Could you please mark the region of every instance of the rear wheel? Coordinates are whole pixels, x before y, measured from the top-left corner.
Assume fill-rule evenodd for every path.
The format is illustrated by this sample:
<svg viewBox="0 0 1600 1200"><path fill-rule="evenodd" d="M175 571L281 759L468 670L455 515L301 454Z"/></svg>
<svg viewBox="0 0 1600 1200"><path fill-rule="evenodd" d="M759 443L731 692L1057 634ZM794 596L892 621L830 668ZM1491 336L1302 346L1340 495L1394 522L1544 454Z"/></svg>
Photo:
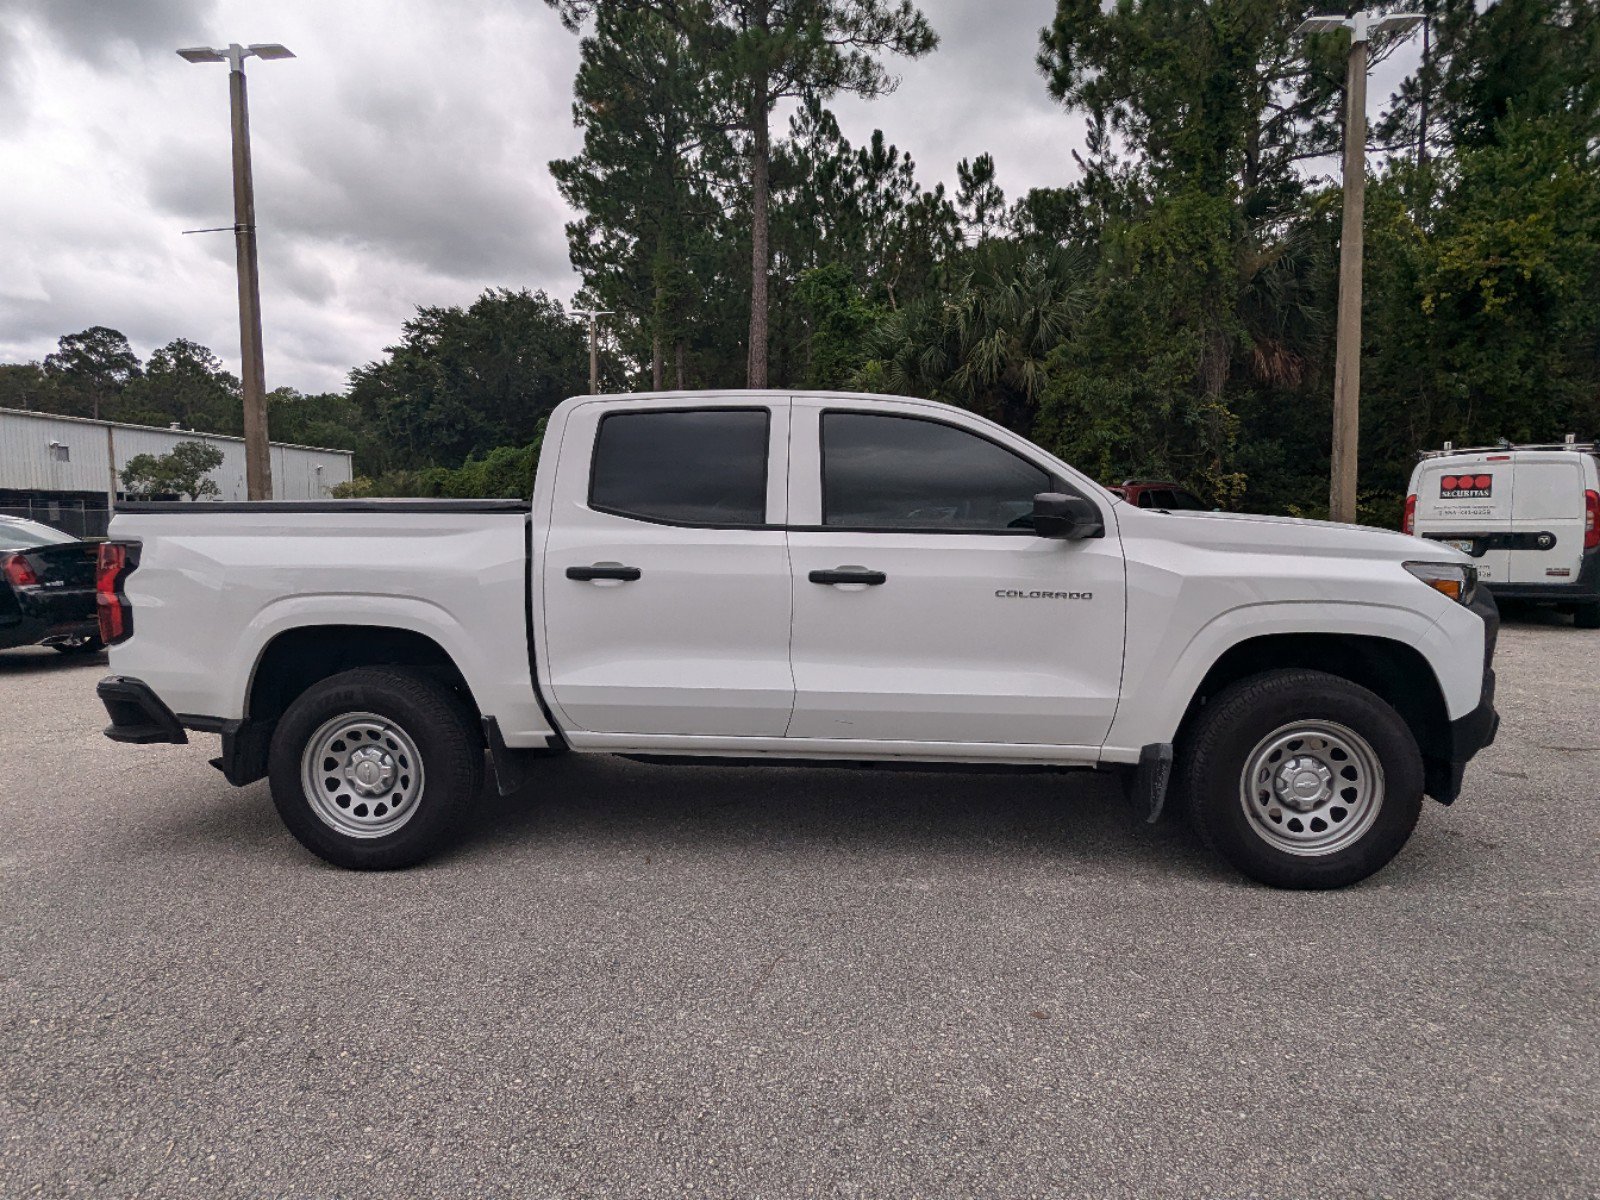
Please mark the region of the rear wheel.
<svg viewBox="0 0 1600 1200"><path fill-rule="evenodd" d="M288 828L305 847L332 864L355 869L389 869L413 865L432 854L448 840L482 786L483 749L467 708L448 688L422 673L390 668L362 668L338 674L314 685L293 702L274 730L268 772L274 803Z"/></svg>
<svg viewBox="0 0 1600 1200"><path fill-rule="evenodd" d="M1600 601L1577 605L1574 611L1574 623L1577 628L1584 629L1600 629Z"/></svg>
<svg viewBox="0 0 1600 1200"><path fill-rule="evenodd" d="M1385 866L1406 842L1419 816L1423 792L1422 758L1409 727L1394 709L1374 693L1340 677L1307 669L1269 672L1237 682L1207 701L1184 744L1181 779L1191 819L1206 843L1250 877L1273 886L1288 888L1336 888L1357 882Z"/></svg>

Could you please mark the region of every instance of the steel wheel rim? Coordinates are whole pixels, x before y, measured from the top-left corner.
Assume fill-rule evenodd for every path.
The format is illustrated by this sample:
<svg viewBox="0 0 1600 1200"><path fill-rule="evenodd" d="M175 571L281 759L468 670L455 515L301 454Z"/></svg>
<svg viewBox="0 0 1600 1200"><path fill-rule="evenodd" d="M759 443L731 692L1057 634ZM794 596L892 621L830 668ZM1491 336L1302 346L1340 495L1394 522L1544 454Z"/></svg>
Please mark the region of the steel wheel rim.
<svg viewBox="0 0 1600 1200"><path fill-rule="evenodd" d="M1373 826L1384 801L1384 775L1378 755L1366 739L1347 727L1330 721L1297 721L1280 726L1259 741L1247 757L1240 781L1240 801L1252 832L1273 848L1296 856L1315 857L1337 853L1358 841Z"/></svg>
<svg viewBox="0 0 1600 1200"><path fill-rule="evenodd" d="M392 834L410 821L416 812L424 781L422 758L412 737L396 722L372 712L343 713L323 723L309 738L302 755L302 790L313 812L326 825L343 836L371 840Z"/></svg>

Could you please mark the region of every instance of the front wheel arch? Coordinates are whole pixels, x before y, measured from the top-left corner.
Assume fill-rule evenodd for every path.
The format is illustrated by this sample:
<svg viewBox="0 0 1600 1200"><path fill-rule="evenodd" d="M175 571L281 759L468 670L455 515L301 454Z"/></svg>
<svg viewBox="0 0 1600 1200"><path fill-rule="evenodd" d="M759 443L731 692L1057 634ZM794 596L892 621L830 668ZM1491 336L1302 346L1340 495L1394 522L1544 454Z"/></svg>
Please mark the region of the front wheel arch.
<svg viewBox="0 0 1600 1200"><path fill-rule="evenodd" d="M1365 635L1320 633L1263 635L1237 643L1222 654L1209 669L1190 700L1173 742L1181 746L1208 703L1237 681L1274 670L1293 669L1315 671L1341 678L1368 690L1393 707L1407 725L1423 757L1427 794L1438 796L1447 789L1452 746L1448 708L1436 674L1426 658L1412 646L1390 639Z"/></svg>

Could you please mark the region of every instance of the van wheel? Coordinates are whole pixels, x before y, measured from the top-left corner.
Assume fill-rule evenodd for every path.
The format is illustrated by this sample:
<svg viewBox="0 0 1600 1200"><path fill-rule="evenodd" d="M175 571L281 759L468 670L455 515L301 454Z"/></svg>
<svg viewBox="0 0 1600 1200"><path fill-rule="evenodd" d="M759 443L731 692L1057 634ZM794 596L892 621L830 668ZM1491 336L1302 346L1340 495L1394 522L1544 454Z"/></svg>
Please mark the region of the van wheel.
<svg viewBox="0 0 1600 1200"><path fill-rule="evenodd" d="M330 863L352 869L394 869L416 864L431 855L446 842L483 786L483 747L467 708L446 686L421 673L395 668L359 668L319 681L294 701L276 726L270 747L269 776L274 805L292 834L308 849Z"/></svg>
<svg viewBox="0 0 1600 1200"><path fill-rule="evenodd" d="M1313 670L1280 670L1238 681L1205 703L1181 749L1180 778L1191 820L1207 845L1253 879L1276 887L1306 889L1343 887L1365 878L1386 865L1408 840L1420 813L1424 782L1422 758L1411 731L1399 714L1375 693L1340 677Z"/></svg>
<svg viewBox="0 0 1600 1200"><path fill-rule="evenodd" d="M1600 601L1577 605L1574 611L1574 626L1581 629L1600 629Z"/></svg>

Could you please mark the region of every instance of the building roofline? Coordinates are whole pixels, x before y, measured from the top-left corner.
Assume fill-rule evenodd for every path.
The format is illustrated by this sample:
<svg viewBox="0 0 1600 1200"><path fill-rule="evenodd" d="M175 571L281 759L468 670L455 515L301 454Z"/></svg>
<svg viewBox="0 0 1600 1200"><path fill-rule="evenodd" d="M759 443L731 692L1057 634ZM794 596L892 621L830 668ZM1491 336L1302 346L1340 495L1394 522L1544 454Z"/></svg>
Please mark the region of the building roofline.
<svg viewBox="0 0 1600 1200"><path fill-rule="evenodd" d="M73 422L105 428L134 430L172 435L177 434L195 437L244 443L244 438L240 436L156 426L150 426L30 410L0 407L0 415L13 415L48 420ZM268 444L274 447L353 456L353 450L272 441Z"/></svg>

